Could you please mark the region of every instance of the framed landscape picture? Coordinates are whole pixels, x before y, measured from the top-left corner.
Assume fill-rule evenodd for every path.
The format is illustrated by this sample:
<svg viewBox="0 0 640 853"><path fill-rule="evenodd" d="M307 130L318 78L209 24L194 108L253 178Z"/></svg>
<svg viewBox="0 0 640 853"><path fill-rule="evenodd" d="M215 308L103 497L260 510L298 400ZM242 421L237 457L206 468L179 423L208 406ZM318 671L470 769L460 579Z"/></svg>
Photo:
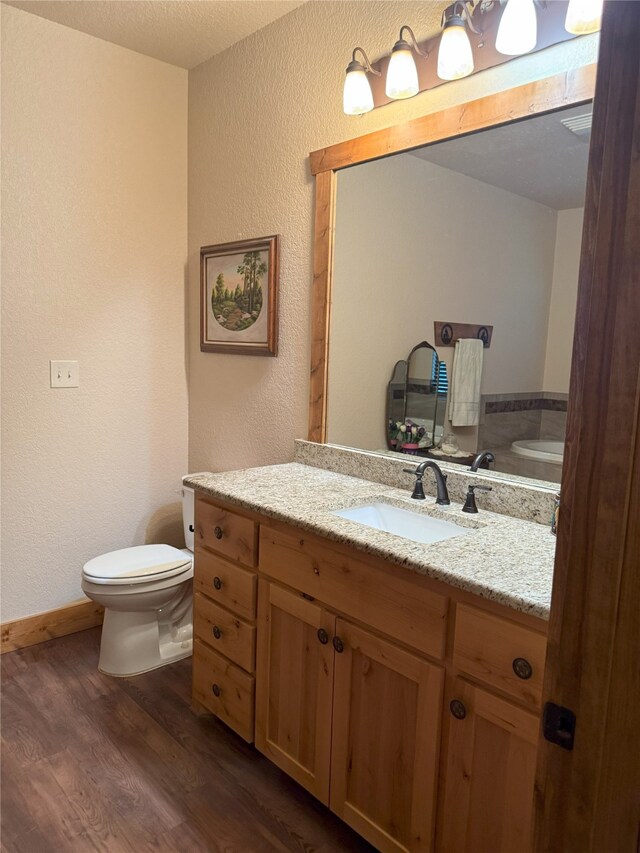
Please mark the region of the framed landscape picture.
<svg viewBox="0 0 640 853"><path fill-rule="evenodd" d="M203 247L200 252L201 278L201 350L208 352L277 356L278 314L279 243L279 235L263 238Z"/></svg>

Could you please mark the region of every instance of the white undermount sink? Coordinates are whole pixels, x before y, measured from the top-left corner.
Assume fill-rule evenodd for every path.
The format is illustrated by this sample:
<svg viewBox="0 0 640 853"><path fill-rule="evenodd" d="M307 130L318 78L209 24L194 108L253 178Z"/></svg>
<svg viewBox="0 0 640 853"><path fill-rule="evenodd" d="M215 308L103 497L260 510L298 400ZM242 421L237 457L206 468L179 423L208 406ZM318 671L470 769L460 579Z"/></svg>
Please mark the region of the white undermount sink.
<svg viewBox="0 0 640 853"><path fill-rule="evenodd" d="M332 514L361 524L365 526L391 533L413 541L425 544L430 544L473 532L470 528L460 526L452 522L403 509L384 503L375 503L341 510L333 510Z"/></svg>

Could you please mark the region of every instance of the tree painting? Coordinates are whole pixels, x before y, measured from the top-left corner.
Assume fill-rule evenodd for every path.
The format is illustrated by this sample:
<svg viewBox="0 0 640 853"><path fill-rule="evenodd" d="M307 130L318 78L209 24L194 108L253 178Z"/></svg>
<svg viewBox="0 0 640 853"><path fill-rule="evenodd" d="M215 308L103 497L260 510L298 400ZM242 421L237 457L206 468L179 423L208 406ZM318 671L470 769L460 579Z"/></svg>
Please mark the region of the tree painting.
<svg viewBox="0 0 640 853"><path fill-rule="evenodd" d="M268 270L267 264L263 259L261 251L251 251L244 254L236 270L238 278L234 276L232 281L228 283L223 272L219 272L215 281L215 287L211 289L211 303L213 314L217 322L225 328L234 331L240 331L253 325L261 313L263 302L263 292L262 281ZM228 267L225 272L230 273Z"/></svg>
<svg viewBox="0 0 640 853"><path fill-rule="evenodd" d="M215 292L215 296L217 300L223 300L225 294L224 273L219 273L216 279Z"/></svg>

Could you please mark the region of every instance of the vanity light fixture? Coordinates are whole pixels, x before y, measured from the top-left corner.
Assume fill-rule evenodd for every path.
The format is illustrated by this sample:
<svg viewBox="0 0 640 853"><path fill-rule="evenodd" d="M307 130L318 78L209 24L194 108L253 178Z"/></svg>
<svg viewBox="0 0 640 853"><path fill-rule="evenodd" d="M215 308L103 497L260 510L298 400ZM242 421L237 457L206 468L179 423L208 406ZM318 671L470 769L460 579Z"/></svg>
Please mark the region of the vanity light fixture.
<svg viewBox="0 0 640 853"><path fill-rule="evenodd" d="M364 50L357 46L353 51L351 63L347 66L343 92L343 110L346 115L361 115L373 109L374 105L373 96L367 74L370 73L380 77L380 72L372 67ZM356 52L361 53L364 60L364 64L356 59Z"/></svg>
<svg viewBox="0 0 640 853"><path fill-rule="evenodd" d="M439 78L449 81L459 79L470 75L474 69L473 55L470 41L466 30L465 21L476 34L480 34L473 24L467 8L467 4L463 2L456 2L444 10L442 23L443 29L438 52L437 73Z"/></svg>
<svg viewBox="0 0 640 853"><path fill-rule="evenodd" d="M506 6L501 17L495 44L497 51L503 55L516 56L530 52L537 44L537 18L534 0L507 0Z"/></svg>
<svg viewBox="0 0 640 853"><path fill-rule="evenodd" d="M389 65L387 70L385 91L387 96L392 99L404 99L412 97L418 93L419 88L417 68L412 53L413 49L420 56L425 58L429 55L420 49L412 29L407 25L403 25L400 30L399 37L392 49ZM409 34L412 44L402 37L405 31Z"/></svg>
<svg viewBox="0 0 640 853"><path fill-rule="evenodd" d="M603 3L603 0L570 0L565 21L565 29L570 33L577 35L581 35L590 34L596 32L600 29Z"/></svg>
<svg viewBox="0 0 640 853"><path fill-rule="evenodd" d="M405 24L401 26L399 36L390 53L375 60L377 68L372 67L363 49L357 46L347 68L343 96L343 108L346 115L360 115L390 101L410 98L445 81L459 80L475 72L499 65L514 57L564 42L576 36L594 33L600 29L603 0L456 0L444 9L440 31L418 41L411 27ZM418 75L415 54L423 58L437 57L437 61L423 62ZM375 75L380 81L369 78L369 74ZM363 61L356 58L359 52Z"/></svg>

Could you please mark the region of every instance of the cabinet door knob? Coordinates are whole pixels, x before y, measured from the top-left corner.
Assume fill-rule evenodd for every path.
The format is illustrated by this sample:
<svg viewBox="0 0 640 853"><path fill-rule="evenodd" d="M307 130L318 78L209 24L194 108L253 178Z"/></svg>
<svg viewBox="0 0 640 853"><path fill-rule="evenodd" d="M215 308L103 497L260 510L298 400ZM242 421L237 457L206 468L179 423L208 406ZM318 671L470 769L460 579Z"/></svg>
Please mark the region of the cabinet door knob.
<svg viewBox="0 0 640 853"><path fill-rule="evenodd" d="M220 590L222 587L222 582L220 578L216 576L213 580L213 585L216 590Z"/></svg>
<svg viewBox="0 0 640 853"><path fill-rule="evenodd" d="M515 674L519 678L525 680L531 678L533 671L531 664L526 659L518 657L513 660L512 666Z"/></svg>
<svg viewBox="0 0 640 853"><path fill-rule="evenodd" d="M327 631L323 628L319 628L317 632L317 637L321 644L325 645L328 643L329 637Z"/></svg>
<svg viewBox="0 0 640 853"><path fill-rule="evenodd" d="M216 683L215 682L212 686L212 690L213 694L217 697L220 697L221 693L221 689L220 686Z"/></svg>
<svg viewBox="0 0 640 853"><path fill-rule="evenodd" d="M457 719L461 720L466 717L466 708L464 704L461 700L455 699L450 702L450 710L453 716Z"/></svg>
<svg viewBox="0 0 640 853"><path fill-rule="evenodd" d="M220 629L217 625L215 625L212 630L214 638L218 640L221 638L222 633Z"/></svg>
<svg viewBox="0 0 640 853"><path fill-rule="evenodd" d="M214 534L215 538L219 540L222 539L223 535L223 531L221 527L217 525L214 529Z"/></svg>
<svg viewBox="0 0 640 853"><path fill-rule="evenodd" d="M338 653L342 653L344 650L344 645L342 640L338 636L334 636L332 641L334 649Z"/></svg>

